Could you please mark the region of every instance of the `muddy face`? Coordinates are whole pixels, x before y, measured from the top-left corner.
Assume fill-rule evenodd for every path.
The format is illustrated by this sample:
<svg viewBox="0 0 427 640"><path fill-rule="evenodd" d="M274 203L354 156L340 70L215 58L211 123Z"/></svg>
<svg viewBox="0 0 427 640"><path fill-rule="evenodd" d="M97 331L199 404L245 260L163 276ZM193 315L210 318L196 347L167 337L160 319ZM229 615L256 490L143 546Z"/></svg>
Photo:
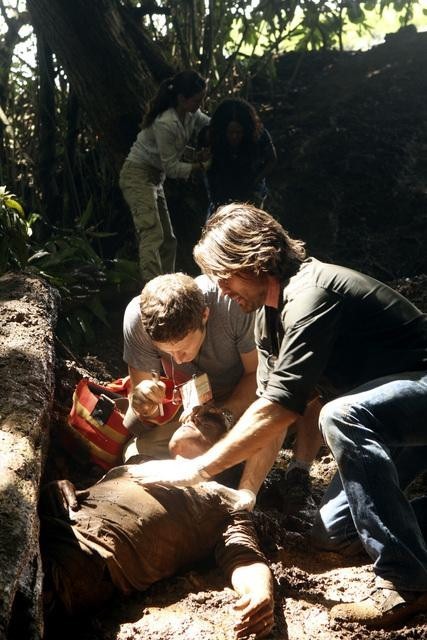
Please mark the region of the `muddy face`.
<svg viewBox="0 0 427 640"><path fill-rule="evenodd" d="M173 435L169 443L169 450L172 457L180 456L187 458L194 458L204 453L225 434L225 426L222 416L215 413L206 413L200 418L189 418L186 423L180 426Z"/></svg>

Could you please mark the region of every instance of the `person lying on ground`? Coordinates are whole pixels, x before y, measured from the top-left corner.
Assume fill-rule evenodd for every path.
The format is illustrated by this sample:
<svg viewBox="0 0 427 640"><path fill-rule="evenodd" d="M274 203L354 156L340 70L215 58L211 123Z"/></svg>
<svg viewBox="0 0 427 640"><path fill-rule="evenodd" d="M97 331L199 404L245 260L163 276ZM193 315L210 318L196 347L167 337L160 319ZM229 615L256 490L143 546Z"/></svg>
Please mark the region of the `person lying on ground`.
<svg viewBox="0 0 427 640"><path fill-rule="evenodd" d="M85 491L76 494L73 484L65 480L51 483L43 490L40 505L41 549L45 580L45 596L51 610L54 604L70 615L89 613L118 596L146 590L152 584L186 569L212 552L240 598L236 604L235 638L266 637L274 624L272 576L258 545L250 514L244 511L235 511L235 502L232 490L209 482L194 488L183 489L158 485L143 487L129 475L127 466L113 468L96 484Z"/></svg>

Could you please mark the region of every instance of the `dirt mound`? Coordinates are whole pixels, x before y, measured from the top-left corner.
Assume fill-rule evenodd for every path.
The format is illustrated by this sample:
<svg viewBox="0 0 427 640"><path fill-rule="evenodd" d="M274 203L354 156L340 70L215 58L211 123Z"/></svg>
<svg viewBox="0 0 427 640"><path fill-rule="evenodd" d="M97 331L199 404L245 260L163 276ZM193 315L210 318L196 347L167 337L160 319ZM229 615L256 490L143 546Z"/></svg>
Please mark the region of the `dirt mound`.
<svg viewBox="0 0 427 640"><path fill-rule="evenodd" d="M277 61L278 78L273 89L274 99L264 86L256 96L258 103L264 106L263 118L271 132L278 148L279 165L271 181L272 195L269 206L291 232L307 241L312 252L321 257L355 267L387 280L427 272L427 255L425 251L427 212L427 122L425 107L427 99L427 34L410 31L389 39L386 43L364 53L332 52L306 54L289 53Z"/></svg>

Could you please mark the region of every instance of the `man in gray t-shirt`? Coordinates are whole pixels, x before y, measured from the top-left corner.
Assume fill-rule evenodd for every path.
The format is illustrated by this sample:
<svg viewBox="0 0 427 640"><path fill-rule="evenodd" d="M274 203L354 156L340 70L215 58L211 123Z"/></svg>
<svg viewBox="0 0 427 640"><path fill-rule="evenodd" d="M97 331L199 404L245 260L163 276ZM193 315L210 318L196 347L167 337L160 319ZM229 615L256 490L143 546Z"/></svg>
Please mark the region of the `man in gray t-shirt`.
<svg viewBox="0 0 427 640"><path fill-rule="evenodd" d="M144 288L141 295L132 299L126 309L124 319L124 360L128 365L132 385L131 406L145 428L143 434L130 442L125 450L124 457L125 461L138 454L160 458L169 457L168 443L179 425L178 414L167 422L171 405L164 404L166 416L158 415L164 411L158 407L165 402L165 392L163 383L154 379L153 372L169 379L175 390L196 375L204 373L208 375L215 403L220 409L229 429L255 398L257 357L253 332L253 315L243 313L235 302L221 295L220 291L206 275L194 279L184 274L175 273L160 276L150 281ZM171 452L176 455L181 452L178 447Z"/></svg>

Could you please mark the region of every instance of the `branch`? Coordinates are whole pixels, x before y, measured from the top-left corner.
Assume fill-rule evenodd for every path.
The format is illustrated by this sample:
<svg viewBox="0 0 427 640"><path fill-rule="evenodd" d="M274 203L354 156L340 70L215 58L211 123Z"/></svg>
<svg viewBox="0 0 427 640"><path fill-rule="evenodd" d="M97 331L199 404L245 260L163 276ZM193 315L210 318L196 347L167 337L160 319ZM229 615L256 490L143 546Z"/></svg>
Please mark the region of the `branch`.
<svg viewBox="0 0 427 640"><path fill-rule="evenodd" d="M248 28L248 22L245 17L244 23L245 21L243 32L239 43L237 47L230 57L229 56L228 62L224 70L220 76L217 83L213 88L211 94L214 90L216 91L220 85L221 85L225 78L228 74L237 56L240 52L240 50L244 42Z"/></svg>

